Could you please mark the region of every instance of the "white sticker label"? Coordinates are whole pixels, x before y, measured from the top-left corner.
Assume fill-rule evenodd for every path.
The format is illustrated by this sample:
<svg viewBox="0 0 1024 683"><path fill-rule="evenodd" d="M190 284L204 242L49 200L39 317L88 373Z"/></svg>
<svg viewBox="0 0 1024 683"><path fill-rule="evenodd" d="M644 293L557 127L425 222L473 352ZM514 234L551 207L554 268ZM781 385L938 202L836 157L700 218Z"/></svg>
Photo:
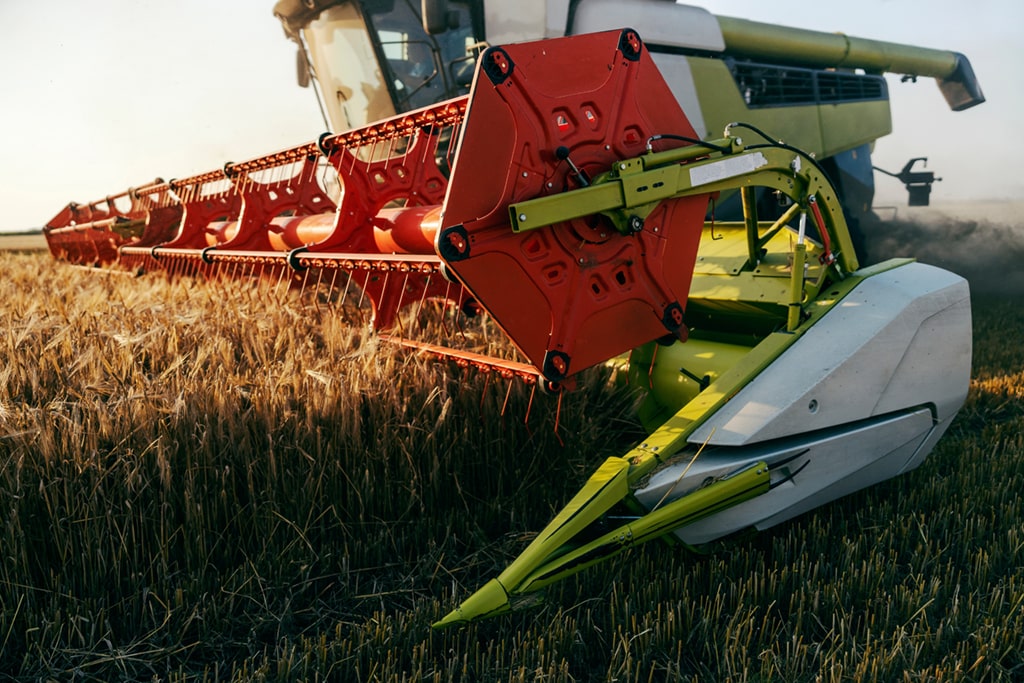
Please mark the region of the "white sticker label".
<svg viewBox="0 0 1024 683"><path fill-rule="evenodd" d="M762 153L758 152L737 157L732 157L700 166L690 168L690 184L694 187L749 173L754 171L768 164L767 160Z"/></svg>

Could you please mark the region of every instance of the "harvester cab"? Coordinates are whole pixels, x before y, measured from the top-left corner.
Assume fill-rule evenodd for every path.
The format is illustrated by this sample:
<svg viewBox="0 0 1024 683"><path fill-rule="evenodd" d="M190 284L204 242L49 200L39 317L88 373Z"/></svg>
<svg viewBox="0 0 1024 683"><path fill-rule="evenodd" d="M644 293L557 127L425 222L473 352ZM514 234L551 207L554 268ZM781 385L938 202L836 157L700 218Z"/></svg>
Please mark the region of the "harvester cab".
<svg viewBox="0 0 1024 683"><path fill-rule="evenodd" d="M466 94L472 79L477 54L484 46L482 6L477 2L428 3L425 16L409 0L366 0L359 2L328 0L279 0L274 9L287 34L298 46L298 83L314 85L328 128L340 132ZM443 17L432 26L421 17L438 13Z"/></svg>
<svg viewBox="0 0 1024 683"><path fill-rule="evenodd" d="M656 537L696 547L747 529L763 529L918 466L943 434L966 397L971 364L971 317L967 282L950 272L901 258L862 268L849 229L851 186L841 171L862 169L870 142L888 131L888 97L882 77L844 69L905 70L941 78L953 107L982 101L966 61L958 55L812 33L800 51L789 28L755 51L751 41L770 29L668 2L549 1L543 14L513 22L511 3L425 3L427 23L409 2L328 3L282 0L276 11L309 55L336 131L304 144L180 179L150 183L93 203L67 205L44 229L53 256L70 262L292 288L311 297L322 315L343 315L368 306L378 338L500 377L565 391L585 369L628 357L628 380L643 396L638 416L649 435L624 454L609 454L575 497L506 569L437 624L442 627L508 612L552 583ZM516 348L517 358L412 337L413 322L439 309L492 321ZM468 51L497 35L518 40L482 49L467 94L458 94ZM600 22L627 22L647 27L654 43L633 27L583 33ZM764 197L783 199L763 211ZM731 200L737 220L724 217Z"/></svg>

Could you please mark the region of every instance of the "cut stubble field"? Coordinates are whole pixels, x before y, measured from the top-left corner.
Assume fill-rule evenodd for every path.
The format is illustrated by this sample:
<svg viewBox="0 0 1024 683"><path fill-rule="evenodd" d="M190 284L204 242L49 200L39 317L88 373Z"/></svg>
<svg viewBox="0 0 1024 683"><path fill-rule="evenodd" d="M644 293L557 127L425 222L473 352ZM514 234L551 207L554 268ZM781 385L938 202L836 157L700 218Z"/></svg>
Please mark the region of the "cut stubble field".
<svg viewBox="0 0 1024 683"><path fill-rule="evenodd" d="M642 435L631 413L634 397L610 388L602 371L592 371L562 405L517 383L511 388L455 367L388 348L326 306L277 292L267 284L169 282L159 276L108 275L52 262L44 253L0 253L0 550L0 680L534 681L541 680L1013 681L1024 677L1024 519L1019 491L1024 475L1024 319L1019 290L978 288L974 298L974 366L968 402L936 450L918 470L759 534L727 542L701 557L653 543L551 588L543 605L462 629L433 632L429 626L512 559L607 455L618 455ZM475 330L491 352L504 349L492 328Z"/></svg>

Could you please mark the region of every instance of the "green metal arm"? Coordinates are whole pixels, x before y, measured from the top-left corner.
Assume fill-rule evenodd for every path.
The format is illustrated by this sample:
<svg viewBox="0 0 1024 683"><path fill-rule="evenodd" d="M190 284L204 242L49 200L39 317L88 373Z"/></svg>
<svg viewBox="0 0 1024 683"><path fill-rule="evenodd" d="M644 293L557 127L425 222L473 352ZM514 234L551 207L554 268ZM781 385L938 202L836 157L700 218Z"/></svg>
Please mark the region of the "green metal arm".
<svg viewBox="0 0 1024 683"><path fill-rule="evenodd" d="M631 159L615 162L610 171L598 177L587 187L513 204L509 208L512 231L523 232L598 213L606 215L622 234L634 232L661 201L684 197L760 186L781 192L805 210L814 196L825 224L817 227L826 232L842 273L850 273L859 266L835 189L812 159L786 146L761 145L745 149L740 138L729 137L703 145L697 144L662 152L653 152ZM755 218L751 229L757 230Z"/></svg>
<svg viewBox="0 0 1024 683"><path fill-rule="evenodd" d="M620 553L628 548L662 536L681 526L691 523L769 491L770 474L767 464L760 462L680 498L577 547L566 546L566 542L579 534L602 514L628 494L627 481L630 465L625 459L613 457L608 459L567 506L509 567L496 579L492 580L433 627L440 628L511 612L513 599L527 595Z"/></svg>

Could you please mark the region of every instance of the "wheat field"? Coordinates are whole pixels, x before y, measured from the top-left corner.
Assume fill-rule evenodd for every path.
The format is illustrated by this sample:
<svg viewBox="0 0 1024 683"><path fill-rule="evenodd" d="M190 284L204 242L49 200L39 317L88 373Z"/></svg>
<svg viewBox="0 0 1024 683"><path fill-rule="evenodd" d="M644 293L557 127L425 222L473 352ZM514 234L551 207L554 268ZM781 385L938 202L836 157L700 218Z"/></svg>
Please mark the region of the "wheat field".
<svg viewBox="0 0 1024 683"><path fill-rule="evenodd" d="M159 276L107 275L52 262L45 253L0 253L0 680L35 681L708 681L1010 681L1024 679L1024 526L1020 489L1024 476L1024 315L1015 296L974 297L974 377L966 406L934 453L917 471L697 557L655 542L551 588L543 605L459 630L433 632L429 626L506 565L608 455L618 455L642 434L631 414L633 398L593 371L563 402L460 369L386 347L336 313L261 284L169 282Z"/></svg>

